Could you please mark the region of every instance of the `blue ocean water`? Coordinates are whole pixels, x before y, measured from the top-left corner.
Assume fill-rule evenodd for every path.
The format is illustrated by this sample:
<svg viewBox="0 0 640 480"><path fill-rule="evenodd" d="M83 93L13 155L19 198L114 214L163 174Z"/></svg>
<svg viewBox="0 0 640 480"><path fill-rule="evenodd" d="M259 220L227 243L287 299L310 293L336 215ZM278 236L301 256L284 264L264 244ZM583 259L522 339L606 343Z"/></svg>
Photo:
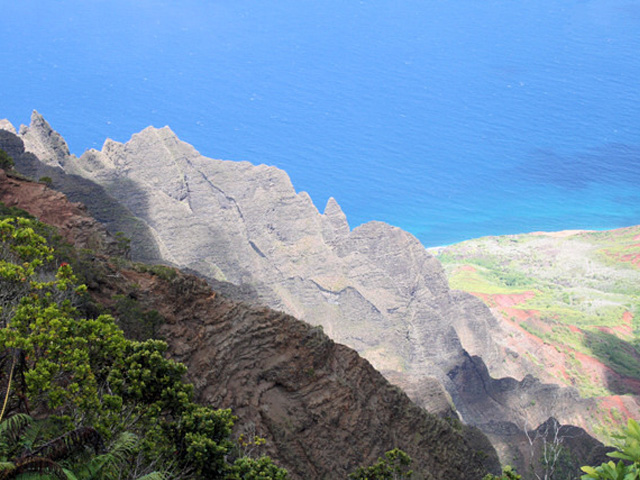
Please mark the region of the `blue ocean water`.
<svg viewBox="0 0 640 480"><path fill-rule="evenodd" d="M287 170L296 189L308 191L321 212L329 196L336 197L353 226L371 220L383 220L411 231L430 247L479 236L543 230L612 228L640 223L640 15L640 4L635 0L410 0L399 2L384 0L275 0L185 0L178 2L155 0L0 0L0 115L16 124L27 123L31 110L36 108L67 140L74 154L101 145L107 136L122 142L148 125L168 126L206 156L274 165Z"/></svg>

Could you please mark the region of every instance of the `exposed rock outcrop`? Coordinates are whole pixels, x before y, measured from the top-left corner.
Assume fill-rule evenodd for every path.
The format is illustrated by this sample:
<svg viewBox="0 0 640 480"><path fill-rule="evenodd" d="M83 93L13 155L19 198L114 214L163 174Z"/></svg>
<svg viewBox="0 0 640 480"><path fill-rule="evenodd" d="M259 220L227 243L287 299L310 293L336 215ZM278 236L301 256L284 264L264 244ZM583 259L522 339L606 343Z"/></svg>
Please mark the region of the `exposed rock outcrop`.
<svg viewBox="0 0 640 480"><path fill-rule="evenodd" d="M281 312L239 304L211 293L207 284L192 277L179 277L170 283L133 274L130 279L140 285L139 300L160 312L167 322L162 331L175 358L189 366L189 376L199 390L199 401L222 407L230 406L241 419L240 429L254 430L269 440L267 451L292 473L294 478L336 479L343 478L358 465L371 463L392 445L406 451L414 460L412 467L419 478L448 479L452 478L481 479L487 467L494 471L499 468L492 447L484 437L468 429L457 432L445 421L420 409L400 390L390 384L353 350L330 340L319 327L312 327Z"/></svg>
<svg viewBox="0 0 640 480"><path fill-rule="evenodd" d="M30 127L21 127L21 136L28 149L47 158L47 163L59 165L68 173L101 185L112 198L116 198L149 228L164 260L196 271L215 280L252 285L262 303L322 327L335 340L352 346L369 359L379 370L400 372L418 384L421 377L434 377L446 382L446 372L463 360L460 330L472 354L498 358L500 351L487 332L498 325L487 310L478 315L476 310L484 308L482 303L470 295L460 302L460 293L452 294L440 265L411 234L380 222L372 222L350 230L345 216L335 200L330 198L323 215L319 213L306 192L296 193L285 172L273 167L207 159L179 139L167 128L147 128L124 145L107 139L102 151L90 150L79 158L63 155L67 148L39 114L34 113ZM47 137L53 139L48 153L41 151Z"/></svg>
<svg viewBox="0 0 640 480"><path fill-rule="evenodd" d="M28 133L27 138L38 138L37 146L30 145L30 151L26 151L23 140L14 134L15 130L7 120L0 124L0 147L13 158L20 172L34 179L46 178L52 187L66 194L71 201L81 203L87 207L92 216L107 226L112 233L126 232L131 241L131 251L133 256L141 261L161 263L162 259L154 238L149 228L125 207L106 192L103 187L83 177L67 174L58 164L57 159L67 158L62 153L68 154L68 148L62 137L51 129L41 116L34 112L34 123L44 129L38 133L31 133L34 129L30 130L23 126L22 131ZM45 155L51 160L48 164L41 161L32 151L43 150L47 138L51 138L54 145Z"/></svg>
<svg viewBox="0 0 640 480"><path fill-rule="evenodd" d="M274 167L209 159L199 154L193 147L180 141L169 128L147 128L124 145L107 139L101 151L89 150L79 158L71 155L41 116L34 112L30 126L19 129L27 150L44 156L49 165L59 165L67 174L100 185L109 198L118 200L145 228L163 260L198 272L214 282L231 282L256 295L259 302L321 327L333 340L351 346L394 382L406 389L419 405L444 416L452 414L451 399L465 422L482 427L498 417L519 429L520 413L513 408L521 396L532 397L547 388L541 384L510 379L495 381L491 378L510 374L522 380L522 368L501 362L505 350L498 341L500 326L486 306L478 299L466 293L450 291L442 267L411 234L380 222L371 222L350 230L346 217L335 200L330 199L321 215L305 192L296 193L286 173ZM526 417L541 422L553 414L564 423L572 417L562 406L530 404ZM138 232L129 224L118 228L133 236ZM76 191L71 181L60 187L70 194ZM578 401L571 389L561 394ZM112 230L115 218L105 220ZM47 138L53 140L45 153ZM447 389L437 388L434 379Z"/></svg>
<svg viewBox="0 0 640 480"><path fill-rule="evenodd" d="M9 174L0 168L0 202L7 207L14 207L27 211L44 223L55 225L58 231L66 241L78 248L89 249L111 255L117 255L122 254L121 249L115 239L108 234L105 227L87 214L85 207L81 204L68 202L64 194L48 188L43 184L23 180Z"/></svg>
<svg viewBox="0 0 640 480"><path fill-rule="evenodd" d="M231 408L240 419L236 429L267 437L265 452L289 470L292 479L327 479L344 478L358 466L372 463L387 450L398 447L411 454L415 479L480 479L489 471L499 470L497 455L484 435L471 428L455 429L446 421L419 408L400 390L393 386L353 350L330 340L322 331L281 312L248 306L217 295L202 279L176 272L170 280L146 273L114 267L98 256L93 266L101 273L92 275L100 279L89 289L92 296L107 309L117 296L135 297L138 306L158 311L166 321L160 331L168 341L171 355L188 366L188 376L196 387L198 401L222 408ZM87 247L86 238L102 237L101 245L109 245L110 238L103 228L80 207L44 185L8 177L0 170L0 200L17 206L58 228L67 239L78 247Z"/></svg>

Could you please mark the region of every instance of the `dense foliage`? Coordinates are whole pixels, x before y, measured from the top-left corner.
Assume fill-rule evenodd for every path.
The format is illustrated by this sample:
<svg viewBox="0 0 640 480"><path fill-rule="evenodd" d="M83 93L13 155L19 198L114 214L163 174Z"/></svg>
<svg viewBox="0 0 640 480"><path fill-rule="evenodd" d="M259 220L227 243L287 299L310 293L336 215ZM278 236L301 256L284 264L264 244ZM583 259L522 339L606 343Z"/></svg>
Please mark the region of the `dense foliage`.
<svg viewBox="0 0 640 480"><path fill-rule="evenodd" d="M391 480L408 479L412 477L412 472L409 468L412 461L411 457L401 450L397 448L386 452L384 458L378 458L377 462L370 466L366 467L360 467L354 472L349 475L349 480Z"/></svg>
<svg viewBox="0 0 640 480"><path fill-rule="evenodd" d="M0 149L0 168L5 170L12 169L14 165L14 161L13 160L4 150Z"/></svg>
<svg viewBox="0 0 640 480"><path fill-rule="evenodd" d="M235 418L229 410L218 410L193 402L193 387L182 380L186 367L165 357L167 345L159 340L136 341L127 339L111 315L83 318L78 308L86 299L86 287L79 283L70 264L64 261L39 232L42 228L34 219L6 218L0 221L0 383L2 390L0 417L0 478L17 478L34 472L60 478L144 478L151 480L160 478L255 479L286 480L287 473L273 464L267 456L256 459L238 457L230 435Z"/></svg>

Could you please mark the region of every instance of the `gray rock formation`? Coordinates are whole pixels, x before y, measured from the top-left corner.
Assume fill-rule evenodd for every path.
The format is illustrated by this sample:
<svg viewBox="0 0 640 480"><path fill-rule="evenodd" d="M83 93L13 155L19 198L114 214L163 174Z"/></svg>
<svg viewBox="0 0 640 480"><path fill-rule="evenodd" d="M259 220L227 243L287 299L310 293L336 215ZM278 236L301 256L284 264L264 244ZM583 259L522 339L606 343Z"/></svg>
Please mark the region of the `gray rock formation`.
<svg viewBox="0 0 640 480"><path fill-rule="evenodd" d="M512 378L496 384L491 378L514 373L503 369L503 349L498 342L500 326L486 306L473 296L449 289L442 267L410 233L380 222L371 222L351 230L336 200L330 199L321 215L306 192L296 193L286 173L272 166L209 159L199 154L193 147L180 141L169 128L147 128L124 144L107 139L101 151L89 150L79 158L69 155L65 142L35 111L30 126L19 129L27 150L44 159L45 164L100 186L112 199L116 199L143 224L163 260L197 272L214 281L244 285L258 296L259 302L323 328L332 339L355 349L391 380L405 389L418 404L433 412L451 415L451 399L466 422L479 426L498 419L518 424L520 413L513 411L518 399L533 397L545 388L538 382L522 384ZM564 406L559 413L547 405L540 407L529 406L526 417L542 422L548 412L563 421L568 417ZM568 390L567 397L576 400L573 390ZM437 386L440 382L448 393Z"/></svg>
<svg viewBox="0 0 640 480"><path fill-rule="evenodd" d="M463 303L455 300L463 294L450 292L440 265L411 234L380 222L372 222L350 230L345 216L335 199L330 199L323 214L319 213L306 192L296 193L286 173L274 167L210 159L202 156L191 146L180 141L169 128L147 128L124 145L107 139L102 151L90 150L79 158L69 155L64 140L35 112L30 127L21 126L20 135L27 148L50 165L60 166L66 172L92 181L102 187L149 227L164 260L196 271L215 280L252 285L262 303L322 327L335 340L353 347L371 361L378 370L406 374L415 384L424 375L446 381L446 373L463 361L463 350L457 330L462 330L472 352L498 356L499 351L488 332L498 326L491 315L467 315L467 302L476 310L482 303L468 295Z"/></svg>
<svg viewBox="0 0 640 480"><path fill-rule="evenodd" d="M15 128L13 126L8 120L4 119L0 119L0 129L3 130L8 131L15 134L16 132Z"/></svg>

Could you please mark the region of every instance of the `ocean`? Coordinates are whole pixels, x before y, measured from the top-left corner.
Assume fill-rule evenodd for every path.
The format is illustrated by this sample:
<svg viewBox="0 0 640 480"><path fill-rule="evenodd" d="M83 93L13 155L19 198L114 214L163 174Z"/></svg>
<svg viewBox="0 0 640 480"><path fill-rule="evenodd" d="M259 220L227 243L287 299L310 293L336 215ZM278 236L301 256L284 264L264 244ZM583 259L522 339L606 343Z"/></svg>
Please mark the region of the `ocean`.
<svg viewBox="0 0 640 480"><path fill-rule="evenodd" d="M616 228L640 223L640 3L635 0L408 0L399 3L385 0L234 0L186 0L179 2L155 0L0 0L0 116L19 126L35 108L65 137L73 154L100 147L107 137L122 142L149 125L168 126L207 157L271 164L287 170L297 191L307 191L321 212L331 195L342 205L352 227L371 220L382 220L410 231L429 247L481 236L544 230Z"/></svg>

